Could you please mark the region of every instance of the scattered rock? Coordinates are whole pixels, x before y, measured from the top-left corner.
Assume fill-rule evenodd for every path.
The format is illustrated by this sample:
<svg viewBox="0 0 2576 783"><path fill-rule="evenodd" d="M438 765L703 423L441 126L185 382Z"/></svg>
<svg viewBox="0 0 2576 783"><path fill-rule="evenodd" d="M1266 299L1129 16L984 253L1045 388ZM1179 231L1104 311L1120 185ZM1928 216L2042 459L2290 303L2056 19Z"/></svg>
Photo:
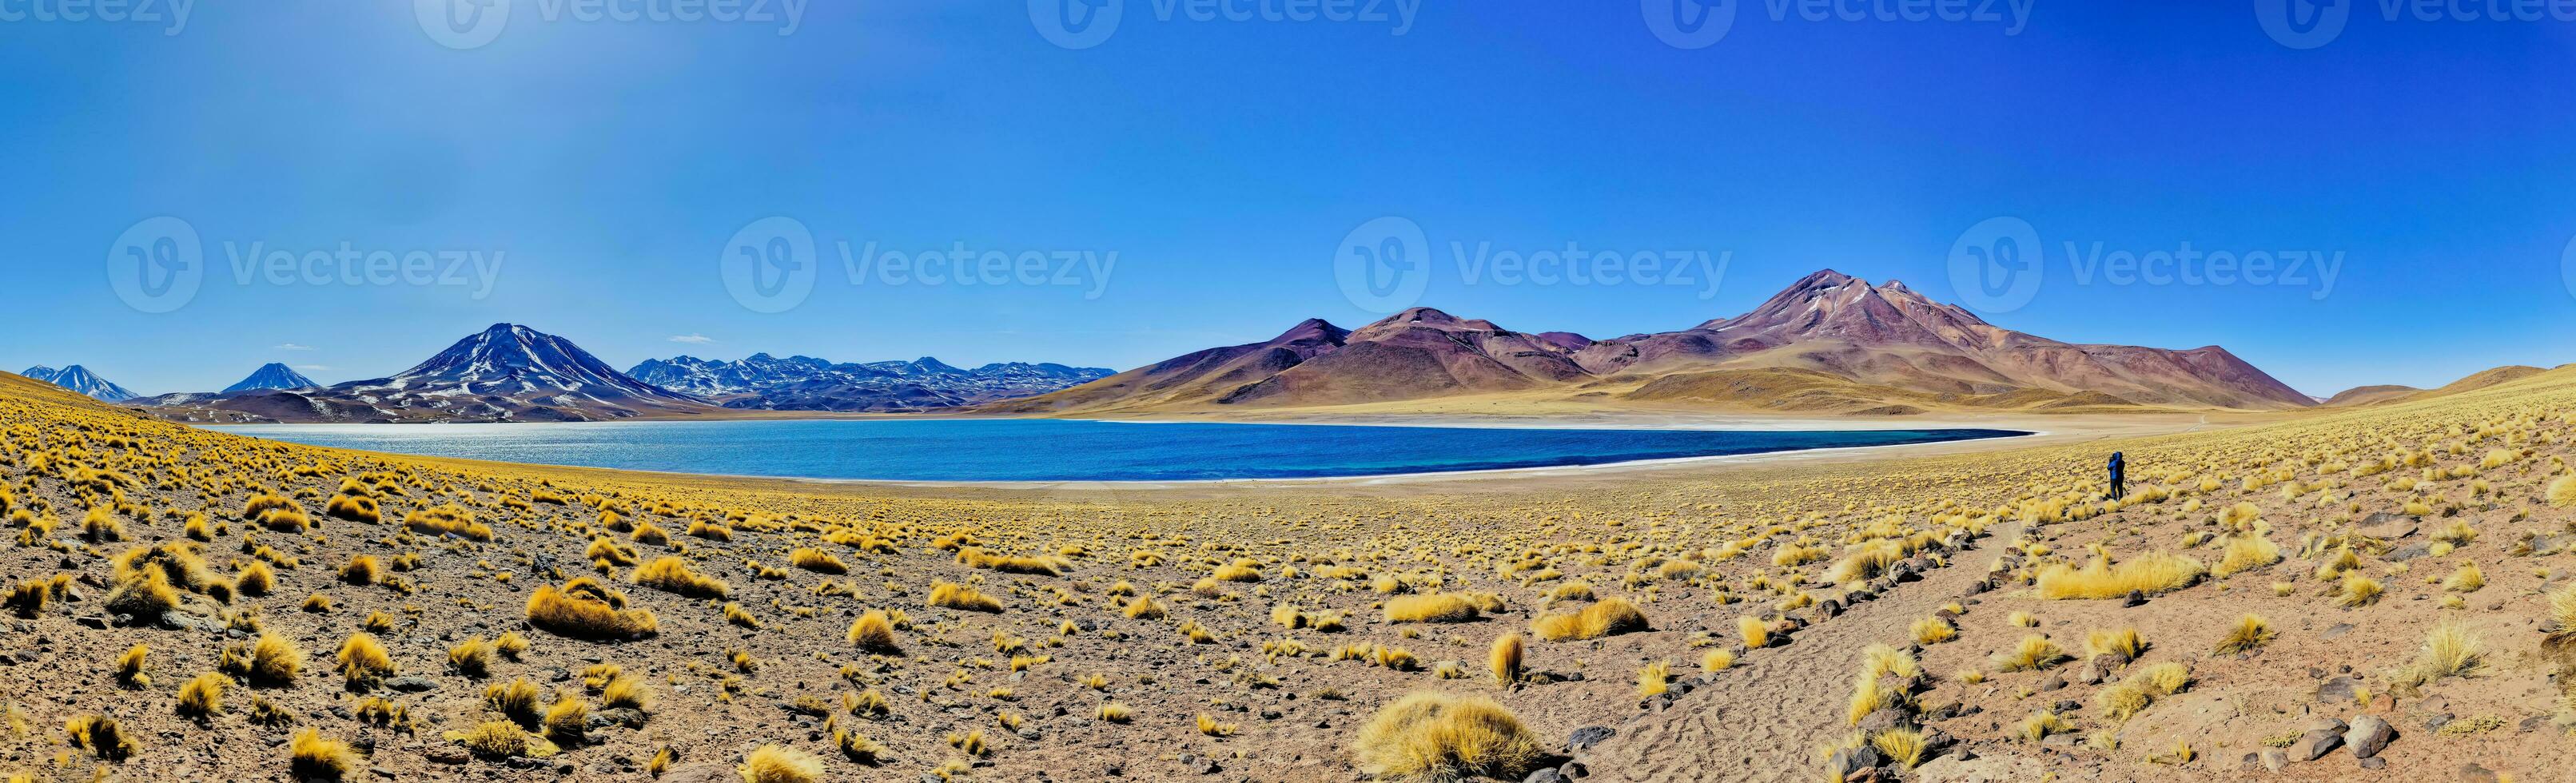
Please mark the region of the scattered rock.
<svg viewBox="0 0 2576 783"><path fill-rule="evenodd" d="M419 676L403 676L386 681L385 685L393 690L414 693L435 690L439 687L438 683L428 678Z"/></svg>
<svg viewBox="0 0 2576 783"><path fill-rule="evenodd" d="M1847 781L1855 774L1863 770L1873 769L1883 763L1883 759L1874 747L1864 745L1856 748L1846 748L1836 751L1829 759L1826 765L1826 776L1830 779L1837 777Z"/></svg>
<svg viewBox="0 0 2576 783"><path fill-rule="evenodd" d="M2305 762L2312 761L2325 755L2341 744L2341 735L2331 730L2320 729L2310 731L2288 749L2287 754L2290 759L2297 762Z"/></svg>
<svg viewBox="0 0 2576 783"><path fill-rule="evenodd" d="M2279 749L2271 749L2267 748L2257 754L2264 769L2273 772L2279 772L2286 768L2290 762L2286 753Z"/></svg>
<svg viewBox="0 0 2576 783"><path fill-rule="evenodd" d="M2320 685L2315 692L2315 701L2324 704L2349 704L2354 700L2356 692L2356 683L2349 677L2337 676Z"/></svg>
<svg viewBox="0 0 2576 783"><path fill-rule="evenodd" d="M2499 775L2476 763L2465 763L2458 769L2457 778L2463 783L2499 783Z"/></svg>
<svg viewBox="0 0 2576 783"><path fill-rule="evenodd" d="M2350 727L2343 737L2343 742L2349 747L2356 758L2371 759L2387 746L2394 736L2394 730L2387 721L2376 716L2364 715L2353 719Z"/></svg>

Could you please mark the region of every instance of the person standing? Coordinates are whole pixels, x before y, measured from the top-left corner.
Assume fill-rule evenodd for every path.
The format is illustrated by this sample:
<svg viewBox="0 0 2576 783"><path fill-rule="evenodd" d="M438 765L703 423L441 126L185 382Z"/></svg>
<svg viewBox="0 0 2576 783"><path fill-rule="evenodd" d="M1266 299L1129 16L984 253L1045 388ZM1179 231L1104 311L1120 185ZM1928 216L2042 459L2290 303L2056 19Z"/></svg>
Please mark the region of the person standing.
<svg viewBox="0 0 2576 783"><path fill-rule="evenodd" d="M2109 495L2112 500L2121 500L2125 498L2125 467L2123 453L2115 452L2108 461Z"/></svg>

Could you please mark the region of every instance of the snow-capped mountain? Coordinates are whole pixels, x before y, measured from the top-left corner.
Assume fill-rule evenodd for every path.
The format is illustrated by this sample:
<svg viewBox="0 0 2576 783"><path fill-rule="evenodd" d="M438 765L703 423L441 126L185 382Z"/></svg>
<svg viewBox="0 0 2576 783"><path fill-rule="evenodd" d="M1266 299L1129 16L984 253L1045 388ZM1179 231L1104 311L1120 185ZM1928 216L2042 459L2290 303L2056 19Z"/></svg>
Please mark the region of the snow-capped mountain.
<svg viewBox="0 0 2576 783"><path fill-rule="evenodd" d="M994 363L970 370L958 368L928 357L909 362L836 363L807 356L780 358L764 353L733 362L684 356L644 361L627 373L644 382L718 401L725 406L740 409L865 411L951 407L1044 394L1109 376L1113 371L1103 368L1082 368L1050 363Z"/></svg>
<svg viewBox="0 0 2576 783"><path fill-rule="evenodd" d="M223 390L222 395L258 390L289 390L319 387L321 385L281 363L268 363L241 381Z"/></svg>
<svg viewBox="0 0 2576 783"><path fill-rule="evenodd" d="M604 402L629 399L691 404L699 401L620 373L570 341L523 326L503 323L463 339L423 363L388 378L355 382L333 387L430 395L467 396L479 395L564 397Z"/></svg>
<svg viewBox="0 0 2576 783"><path fill-rule="evenodd" d="M264 420L305 422L434 421L582 421L627 418L650 414L683 416L716 411L703 400L636 380L619 372L570 341L514 324L498 324L458 341L430 359L393 376L314 388L243 390L214 397L173 395L162 406L162 416L187 420Z"/></svg>
<svg viewBox="0 0 2576 783"><path fill-rule="evenodd" d="M97 376L81 365L72 365L59 370L44 366L31 367L20 374L29 378L53 384L92 398L108 402L119 402L140 396L133 392Z"/></svg>

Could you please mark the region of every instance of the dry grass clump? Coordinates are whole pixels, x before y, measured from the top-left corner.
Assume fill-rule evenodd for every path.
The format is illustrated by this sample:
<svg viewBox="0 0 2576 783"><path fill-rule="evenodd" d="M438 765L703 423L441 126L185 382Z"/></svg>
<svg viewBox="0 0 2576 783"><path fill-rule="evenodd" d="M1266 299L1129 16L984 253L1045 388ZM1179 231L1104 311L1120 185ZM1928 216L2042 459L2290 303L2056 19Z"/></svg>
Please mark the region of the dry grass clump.
<svg viewBox="0 0 2576 783"><path fill-rule="evenodd" d="M237 644L226 648L220 659L218 668L255 686L268 687L290 686L299 674L306 659L304 651L291 640L274 633L262 634L253 646L245 648Z"/></svg>
<svg viewBox="0 0 2576 783"><path fill-rule="evenodd" d="M1532 624L1532 630L1539 638L1549 641L1583 641L1624 633L1647 630L1649 626L1646 616L1625 598L1612 598L1588 606L1579 612L1541 617Z"/></svg>
<svg viewBox="0 0 2576 783"><path fill-rule="evenodd" d="M1390 623L1448 623L1473 621L1481 616L1477 604L1463 596L1447 593L1401 596L1388 600L1384 607L1385 620Z"/></svg>
<svg viewBox="0 0 2576 783"><path fill-rule="evenodd" d="M475 541L489 541L493 539L493 530L488 526L474 521L472 512L453 504L445 505L414 511L406 515L403 522L404 527L415 532L433 536L452 535Z"/></svg>
<svg viewBox="0 0 2576 783"><path fill-rule="evenodd" d="M102 713L74 717L66 722L65 729L70 744L90 751L101 760L122 761L138 751L140 746L136 738L124 730L117 720Z"/></svg>
<svg viewBox="0 0 2576 783"><path fill-rule="evenodd" d="M1505 633L1496 639L1489 651L1489 667L1497 685L1509 687L1519 682L1524 675L1525 641L1520 633Z"/></svg>
<svg viewBox="0 0 2576 783"><path fill-rule="evenodd" d="M335 656L339 668L351 690L365 690L373 687L385 677L394 674L397 668L385 647L371 634L361 631L351 635L339 649Z"/></svg>
<svg viewBox="0 0 2576 783"><path fill-rule="evenodd" d="M927 600L929 606L979 612L1002 613L1002 606L999 601L986 595L971 587L942 581L934 583ZM1138 616L1131 612L1130 617Z"/></svg>
<svg viewBox="0 0 2576 783"><path fill-rule="evenodd" d="M1993 655L1992 660L1997 669L2007 672L2043 670L2070 659L2063 649L2045 636L2031 635L2023 637L2012 649Z"/></svg>
<svg viewBox="0 0 2576 783"><path fill-rule="evenodd" d="M790 563L799 568L819 573L836 574L845 574L848 570L847 564L828 552L809 548L798 548L790 553Z"/></svg>
<svg viewBox="0 0 2576 783"><path fill-rule="evenodd" d="M2384 592L2384 586L2377 580L2355 574L2351 574L2344 577L2336 603L2347 608L2355 608L2368 606L2377 602Z"/></svg>
<svg viewBox="0 0 2576 783"><path fill-rule="evenodd" d="M695 572L684 557L665 556L645 564L634 571L631 579L640 585L694 598L722 598L729 594L730 586L724 581Z"/></svg>
<svg viewBox="0 0 2576 783"><path fill-rule="evenodd" d="M2054 600L2095 600L2119 598L2134 592L2155 595L2185 587L2198 580L2205 570L2197 560L2155 551L2115 565L2105 557L2097 557L2080 569L2060 564L2043 569L2037 579L2037 589L2042 598Z"/></svg>
<svg viewBox="0 0 2576 783"><path fill-rule="evenodd" d="M1057 576L1071 567L1059 558L997 555L976 547L965 547L959 551L957 562L973 567L1007 573L1049 576Z"/></svg>
<svg viewBox="0 0 2576 783"><path fill-rule="evenodd" d="M537 725L542 715L541 708L542 691L536 684L524 677L519 677L505 683L497 682L486 686L483 697L485 707L525 727Z"/></svg>
<svg viewBox="0 0 2576 783"><path fill-rule="evenodd" d="M1517 780L1527 774L1544 753L1543 743L1508 710L1491 701L1479 698L1462 699L1438 693L1417 693L1406 696L1380 711L1362 730L1353 748L1363 771L1384 778L1448 783L1472 776Z"/></svg>
<svg viewBox="0 0 2576 783"><path fill-rule="evenodd" d="M2547 502L2554 507L2564 508L2576 506L2576 473L2557 477L2547 484L2545 492Z"/></svg>
<svg viewBox="0 0 2576 783"><path fill-rule="evenodd" d="M2474 676L2484 668L2484 651L2480 639L2460 624L2445 622L2435 627L2428 635L2415 661L2391 677L2401 688L2414 689L2445 678Z"/></svg>
<svg viewBox="0 0 2576 783"><path fill-rule="evenodd" d="M1225 582L1256 583L1262 581L1265 576L1259 571L1259 562L1247 559L1239 559L1234 562L1215 569L1210 578Z"/></svg>
<svg viewBox="0 0 2576 783"><path fill-rule="evenodd" d="M353 585L371 585L377 582L382 571L381 565L378 559L369 555L359 555L354 557L340 570L339 575L343 581Z"/></svg>
<svg viewBox="0 0 2576 783"><path fill-rule="evenodd" d="M477 635L455 646L449 650L449 663L454 670L469 677L480 678L488 675L494 649L491 644Z"/></svg>
<svg viewBox="0 0 2576 783"><path fill-rule="evenodd" d="M887 654L898 654L902 653L890 615L881 610L869 610L853 623L847 631L847 642L865 651Z"/></svg>
<svg viewBox="0 0 2576 783"><path fill-rule="evenodd" d="M1956 626L1941 617L1927 617L1914 622L1910 629L1913 636L1919 644L1928 645L1943 643L1955 639L1958 635Z"/></svg>
<svg viewBox="0 0 2576 783"><path fill-rule="evenodd" d="M195 718L209 718L221 712L223 691L232 681L228 676L215 672L206 672L183 684L178 692L177 711L180 715Z"/></svg>
<svg viewBox="0 0 2576 783"><path fill-rule="evenodd" d="M318 729L308 727L295 734L289 746L290 770L301 779L341 780L358 767L358 758L347 742L321 736Z"/></svg>
<svg viewBox="0 0 2576 783"><path fill-rule="evenodd" d="M649 609L625 609L627 598L620 592L608 589L589 577L573 579L562 587L542 586L528 601L524 612L533 626L561 635L579 638L613 640L630 639L653 634L658 631L658 621Z"/></svg>
<svg viewBox="0 0 2576 783"><path fill-rule="evenodd" d="M2221 559L2211 572L2215 576L2224 577L2274 564L2282 559L2280 547L2261 535L2246 534L2231 537L2226 544Z"/></svg>
<svg viewBox="0 0 2576 783"><path fill-rule="evenodd" d="M2096 701L2105 717L2116 722L2124 722L2146 710L2159 698L2179 692L2190 684L2189 668L2181 663L2167 662L2145 667L2121 682L2105 688L2096 694Z"/></svg>
<svg viewBox="0 0 2576 783"><path fill-rule="evenodd" d="M2245 614L2231 628L2215 649L2216 654L2229 655L2251 651L2269 643L2275 634L2269 623L2257 615Z"/></svg>
<svg viewBox="0 0 2576 783"><path fill-rule="evenodd" d="M253 560L241 567L235 578L235 591L244 596L265 596L273 592L275 585L275 577L273 572L265 562Z"/></svg>
<svg viewBox="0 0 2576 783"><path fill-rule="evenodd" d="M2136 660L2147 648L2147 644L2140 633L2134 628L2100 629L2089 632L2085 644L2088 657L2110 656L2113 661L2123 664Z"/></svg>

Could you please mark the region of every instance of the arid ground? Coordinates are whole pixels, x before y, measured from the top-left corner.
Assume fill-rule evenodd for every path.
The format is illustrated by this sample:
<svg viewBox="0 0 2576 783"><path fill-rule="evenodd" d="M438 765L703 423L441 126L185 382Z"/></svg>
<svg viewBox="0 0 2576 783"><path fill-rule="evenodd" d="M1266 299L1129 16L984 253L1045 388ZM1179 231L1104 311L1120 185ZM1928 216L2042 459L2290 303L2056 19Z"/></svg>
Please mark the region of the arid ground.
<svg viewBox="0 0 2576 783"><path fill-rule="evenodd" d="M2051 437L1994 444L1440 479L1143 487L950 488L713 479L453 462L333 451L199 432L10 379L0 385L0 560L9 632L0 644L0 772L25 780L389 779L714 780L1612 780L2569 780L2571 565L2576 373L2559 371L2460 395L2367 408L2245 417L2042 418ZM2099 464L2114 449L2128 455L2128 499L2106 502Z"/></svg>

